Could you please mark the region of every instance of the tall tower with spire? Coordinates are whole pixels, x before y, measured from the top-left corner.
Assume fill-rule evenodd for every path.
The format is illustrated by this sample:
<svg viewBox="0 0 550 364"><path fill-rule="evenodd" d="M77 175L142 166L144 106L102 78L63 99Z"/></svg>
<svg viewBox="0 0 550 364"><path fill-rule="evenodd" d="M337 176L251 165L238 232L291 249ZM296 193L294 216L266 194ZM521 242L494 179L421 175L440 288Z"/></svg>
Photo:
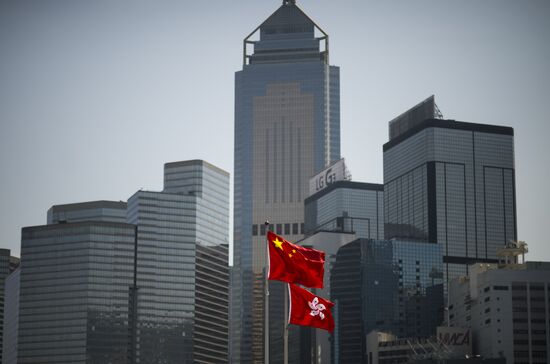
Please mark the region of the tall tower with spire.
<svg viewBox="0 0 550 364"><path fill-rule="evenodd" d="M304 200L307 196L309 177L340 158L340 127L339 68L329 64L329 48L328 35L291 0L284 0L282 5L243 40L243 68L235 74L234 247L234 266L232 272L231 335L231 359L233 363L264 363L264 297L265 241L266 219L271 222L267 227L291 240L298 240L303 237L304 223ZM283 285L270 281L269 343L270 363L282 363L284 318L283 311ZM292 328L290 341L295 349L300 330ZM300 354L290 349L290 364Z"/></svg>

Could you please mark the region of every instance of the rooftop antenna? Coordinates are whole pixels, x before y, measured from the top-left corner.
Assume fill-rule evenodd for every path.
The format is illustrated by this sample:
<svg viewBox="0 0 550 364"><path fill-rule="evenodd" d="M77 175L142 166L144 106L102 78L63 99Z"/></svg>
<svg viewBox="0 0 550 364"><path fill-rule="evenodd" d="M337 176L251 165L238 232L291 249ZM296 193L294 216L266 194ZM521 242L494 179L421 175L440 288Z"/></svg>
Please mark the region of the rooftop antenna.
<svg viewBox="0 0 550 364"><path fill-rule="evenodd" d="M283 0L283 5L294 4L294 5L296 4L296 0Z"/></svg>

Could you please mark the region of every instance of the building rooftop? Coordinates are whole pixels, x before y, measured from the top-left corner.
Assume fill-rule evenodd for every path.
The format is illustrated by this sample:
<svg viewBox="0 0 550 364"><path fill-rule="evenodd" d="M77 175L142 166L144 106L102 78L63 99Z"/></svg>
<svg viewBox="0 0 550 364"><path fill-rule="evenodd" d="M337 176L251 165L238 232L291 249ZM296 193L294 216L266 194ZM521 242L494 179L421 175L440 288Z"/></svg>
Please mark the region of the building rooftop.
<svg viewBox="0 0 550 364"><path fill-rule="evenodd" d="M96 200L98 201L93 201L76 203L55 205L51 206L51 211L54 213L65 211L73 211L95 209L102 208L117 209L126 210L127 205L126 202L120 201Z"/></svg>
<svg viewBox="0 0 550 364"><path fill-rule="evenodd" d="M507 135L514 136L514 129L511 127L466 122L453 120L433 119L427 119L417 124L410 129L392 139L383 145L383 150L384 152L388 150L421 131L428 128L439 128L461 130L486 133Z"/></svg>

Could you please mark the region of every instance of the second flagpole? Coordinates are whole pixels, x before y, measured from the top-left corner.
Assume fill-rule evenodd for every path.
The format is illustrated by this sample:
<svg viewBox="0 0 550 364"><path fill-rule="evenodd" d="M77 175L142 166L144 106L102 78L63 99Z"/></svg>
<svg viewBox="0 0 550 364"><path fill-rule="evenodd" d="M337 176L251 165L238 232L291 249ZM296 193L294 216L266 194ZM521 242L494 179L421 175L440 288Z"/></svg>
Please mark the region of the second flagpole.
<svg viewBox="0 0 550 364"><path fill-rule="evenodd" d="M284 364L288 364L288 341L289 313L289 285L287 282L284 291L284 334L283 338L284 348Z"/></svg>
<svg viewBox="0 0 550 364"><path fill-rule="evenodd" d="M264 311L265 309L264 316L264 363L269 364L269 289L268 284L269 264L268 266L269 258L269 245L268 234L270 222L267 219L264 224L265 226L266 255L265 256L265 286L264 290L265 296Z"/></svg>

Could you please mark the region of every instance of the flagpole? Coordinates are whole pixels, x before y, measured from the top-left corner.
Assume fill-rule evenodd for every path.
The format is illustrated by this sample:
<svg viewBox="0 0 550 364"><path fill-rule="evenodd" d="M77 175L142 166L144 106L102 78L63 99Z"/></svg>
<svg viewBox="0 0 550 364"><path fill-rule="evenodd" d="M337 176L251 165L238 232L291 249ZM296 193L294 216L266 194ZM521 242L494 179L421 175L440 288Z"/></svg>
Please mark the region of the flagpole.
<svg viewBox="0 0 550 364"><path fill-rule="evenodd" d="M288 329L289 323L288 325L289 307L288 297L289 293L289 284L287 283L287 287L285 287L284 292L284 337L283 335L284 341L284 364L288 364Z"/></svg>
<svg viewBox="0 0 550 364"><path fill-rule="evenodd" d="M265 240L266 244L265 259L265 276L264 291L265 295L264 310L264 363L269 364L269 296L268 277L269 271L268 273L269 249L268 233L270 224L267 219L264 223L266 228L265 231Z"/></svg>

